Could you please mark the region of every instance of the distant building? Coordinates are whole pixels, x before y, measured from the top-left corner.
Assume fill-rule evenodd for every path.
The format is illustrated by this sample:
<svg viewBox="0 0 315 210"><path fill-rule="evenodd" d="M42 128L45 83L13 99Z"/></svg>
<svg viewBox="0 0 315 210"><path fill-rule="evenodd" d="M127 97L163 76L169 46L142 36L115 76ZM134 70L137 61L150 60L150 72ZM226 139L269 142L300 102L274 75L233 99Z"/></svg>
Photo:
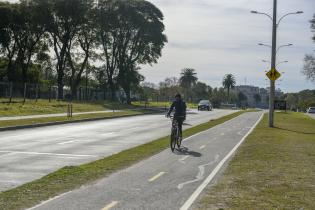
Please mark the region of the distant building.
<svg viewBox="0 0 315 210"><path fill-rule="evenodd" d="M269 88L266 89L248 85L239 85L241 86L236 86L234 90L237 95L240 91L241 92L247 97L247 103L249 107L255 107L264 108L268 108L269 106ZM283 94L283 92L279 89L277 89L275 93L276 98L280 98ZM256 102L255 100L255 96L256 94L260 96L261 100L260 102Z"/></svg>

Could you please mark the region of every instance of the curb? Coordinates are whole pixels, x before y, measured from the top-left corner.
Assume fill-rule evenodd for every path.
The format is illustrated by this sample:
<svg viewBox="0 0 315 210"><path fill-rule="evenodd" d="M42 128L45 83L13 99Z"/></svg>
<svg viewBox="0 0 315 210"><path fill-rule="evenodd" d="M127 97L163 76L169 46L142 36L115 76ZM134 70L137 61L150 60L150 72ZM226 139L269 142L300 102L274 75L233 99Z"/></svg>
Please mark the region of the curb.
<svg viewBox="0 0 315 210"><path fill-rule="evenodd" d="M0 127L0 132L9 131L19 130L32 128L36 128L52 126L59 125L71 124L78 123L95 121L106 120L123 118L137 116L153 114L157 114L162 113L165 111L154 109L145 109L148 110L154 111L156 112L149 113L137 114L121 116L106 117L94 118L85 119L68 121L60 121L44 123L41 123L29 125L25 125L8 127Z"/></svg>

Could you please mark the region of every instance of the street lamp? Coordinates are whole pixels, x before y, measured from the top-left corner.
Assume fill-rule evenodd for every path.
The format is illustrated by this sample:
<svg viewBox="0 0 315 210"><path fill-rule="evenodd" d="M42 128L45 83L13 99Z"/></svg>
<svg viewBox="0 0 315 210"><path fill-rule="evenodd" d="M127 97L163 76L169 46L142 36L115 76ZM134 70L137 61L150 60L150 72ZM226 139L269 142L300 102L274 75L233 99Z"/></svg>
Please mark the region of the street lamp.
<svg viewBox="0 0 315 210"><path fill-rule="evenodd" d="M283 61L276 64L276 66L277 66L283 63L288 63L290 61ZM271 62L266 60L262 60L262 62L267 63L271 63ZM267 71L266 70L266 72L267 72Z"/></svg>
<svg viewBox="0 0 315 210"><path fill-rule="evenodd" d="M262 13L257 11L251 11L251 13L264 15L271 19L273 23L272 26L272 44L271 48L272 50L271 55L272 53L271 60L271 69L275 69L276 67L276 55L279 49L277 49L277 30L280 23L285 17L290 15L297 14L301 14L304 12L300 11L295 12L291 13L288 13L283 16L277 22L277 0L273 0L273 16L270 15L266 13ZM270 79L270 83L269 110L269 127L274 127L274 109L275 89L275 81L271 80Z"/></svg>
<svg viewBox="0 0 315 210"><path fill-rule="evenodd" d="M288 44L282 45L277 48L276 53L277 54L280 49L284 47L287 47L292 46L294 45L290 43ZM272 48L272 46L267 44L259 43L257 44L260 46L264 46L270 48Z"/></svg>

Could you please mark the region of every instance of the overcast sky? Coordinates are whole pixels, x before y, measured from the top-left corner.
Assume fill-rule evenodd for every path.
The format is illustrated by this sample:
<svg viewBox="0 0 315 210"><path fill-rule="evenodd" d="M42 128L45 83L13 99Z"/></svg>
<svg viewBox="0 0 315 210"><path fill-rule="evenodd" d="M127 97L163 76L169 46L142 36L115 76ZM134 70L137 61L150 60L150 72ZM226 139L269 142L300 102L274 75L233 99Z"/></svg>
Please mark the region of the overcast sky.
<svg viewBox="0 0 315 210"><path fill-rule="evenodd" d="M141 72L145 76L147 81L157 83L166 77L179 76L181 68L190 67L196 69L199 79L214 87L221 86L223 76L228 73L235 74L239 86L245 84L266 87L267 83L264 71L270 70L270 64L261 62L262 59L269 60L271 51L268 47L257 46L259 42L271 44L271 21L266 16L250 14L251 9L272 14L272 0L149 0L159 7L164 14L165 18L166 33L169 41L163 51L163 55L158 64L144 67ZM304 54L314 52L315 46L311 39L312 34L309 21L315 12L315 0L278 0L279 17L287 13L302 10L305 14L288 16L280 24L278 32L278 45L291 43L295 46L280 49L278 56L278 61L288 60L289 63L279 65L279 71L285 72L278 87L286 91L298 91L304 89L314 89L315 85L305 80L304 76L300 73L303 66Z"/></svg>
<svg viewBox="0 0 315 210"><path fill-rule="evenodd" d="M169 40L158 63L152 66L143 66L141 72L146 77L146 81L158 84L167 77L179 77L181 69L187 67L196 69L199 80L213 87L221 86L223 76L228 73L235 74L238 85L252 85L264 87L270 84L266 80L265 71L270 69L270 64L261 62L262 59L270 60L271 51L268 47L257 46L259 42L271 44L271 21L266 16L250 14L251 9L272 14L272 0L149 0L161 9L165 17L166 34ZM286 60L290 62L278 66L279 72L285 72L277 86L287 92L294 92L305 89L314 89L315 85L307 81L301 73L305 53L314 53L315 45L311 39L312 34L309 21L315 12L315 0L278 0L278 7L279 17L287 13L302 10L305 14L288 16L280 24L278 32L278 45L291 43L295 46L280 49L278 56L278 62Z"/></svg>

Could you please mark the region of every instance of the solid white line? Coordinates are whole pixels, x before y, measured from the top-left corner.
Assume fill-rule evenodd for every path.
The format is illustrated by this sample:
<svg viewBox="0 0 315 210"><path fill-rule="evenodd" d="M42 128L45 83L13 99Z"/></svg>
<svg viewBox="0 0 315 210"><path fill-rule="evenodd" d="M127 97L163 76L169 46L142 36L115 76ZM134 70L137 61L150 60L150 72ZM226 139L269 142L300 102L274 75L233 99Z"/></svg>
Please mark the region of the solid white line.
<svg viewBox="0 0 315 210"><path fill-rule="evenodd" d="M207 145L202 145L199 149L201 150L205 148L206 146Z"/></svg>
<svg viewBox="0 0 315 210"><path fill-rule="evenodd" d="M72 157L98 157L94 155L86 155L70 154L63 154L53 153L49 153L33 152L28 152L12 151L0 151L0 152L4 152L13 153L19 154L34 155L46 155L57 156Z"/></svg>
<svg viewBox="0 0 315 210"><path fill-rule="evenodd" d="M118 201L114 201L112 202L103 208L101 209L104 210L108 210L112 208L118 204Z"/></svg>
<svg viewBox="0 0 315 210"><path fill-rule="evenodd" d="M152 182L156 180L165 174L167 172L160 172L160 173L153 177L148 180L150 182Z"/></svg>
<svg viewBox="0 0 315 210"><path fill-rule="evenodd" d="M235 147L234 147L216 167L211 173L204 181L196 190L184 204L180 209L181 210L188 210L193 203L204 189L213 179L225 163L234 153L245 140L253 131L257 126L259 123L263 118L264 114L263 113L259 119L250 130Z"/></svg>

